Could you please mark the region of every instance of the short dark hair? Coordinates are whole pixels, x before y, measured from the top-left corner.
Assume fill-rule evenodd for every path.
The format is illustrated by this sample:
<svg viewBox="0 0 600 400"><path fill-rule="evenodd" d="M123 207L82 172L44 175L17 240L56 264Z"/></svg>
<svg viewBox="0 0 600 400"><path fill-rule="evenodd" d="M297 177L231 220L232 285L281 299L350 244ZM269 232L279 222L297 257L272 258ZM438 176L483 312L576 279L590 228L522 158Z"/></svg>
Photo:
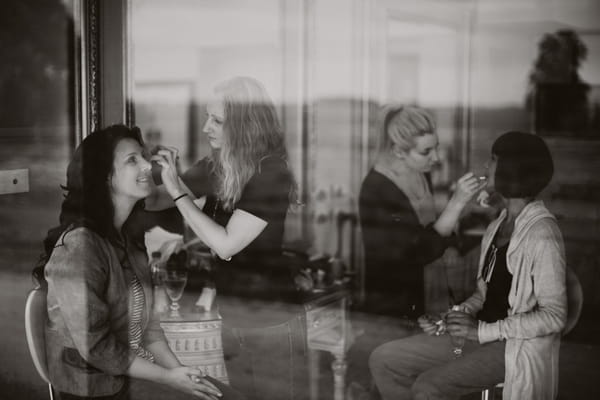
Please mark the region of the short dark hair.
<svg viewBox="0 0 600 400"><path fill-rule="evenodd" d="M552 157L546 144L542 138L530 133L511 131L503 134L495 141L492 147L492 153L498 158L495 176L495 189L506 198L528 198L537 196L550 182L553 176L554 168Z"/></svg>

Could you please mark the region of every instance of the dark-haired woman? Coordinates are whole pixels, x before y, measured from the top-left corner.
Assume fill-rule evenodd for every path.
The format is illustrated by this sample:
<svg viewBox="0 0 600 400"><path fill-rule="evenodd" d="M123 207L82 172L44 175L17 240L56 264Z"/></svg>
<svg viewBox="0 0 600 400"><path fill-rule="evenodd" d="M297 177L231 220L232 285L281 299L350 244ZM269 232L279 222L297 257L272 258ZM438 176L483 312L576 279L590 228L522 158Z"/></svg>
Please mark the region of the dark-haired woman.
<svg viewBox="0 0 600 400"><path fill-rule="evenodd" d="M482 240L482 249L475 293L461 305L462 311L453 311L446 318L447 334L435 335L441 331L432 322L424 319L419 322L426 333L382 345L372 353L370 367L378 388L384 399L453 399L504 382L503 399L529 399L540 400L556 398L558 383L558 359L561 333L567 316L565 261L563 240L555 218L536 197L549 183L553 174L553 161L547 146L539 136L521 132L508 132L497 139L493 145L489 163L487 189L502 199L504 208L499 217L489 225ZM466 338L461 357L453 357L451 335Z"/></svg>
<svg viewBox="0 0 600 400"><path fill-rule="evenodd" d="M152 398L191 399L242 398L239 394L224 385L206 377L196 368L182 366L169 348L158 322L151 312L152 294L148 261L143 244L132 241L128 231L128 218L134 210L143 207L143 200L152 190L149 161L144 153L139 129L116 125L93 133L83 140L67 170L67 192L60 215L60 226L49 231L45 244L49 258L44 268L48 289L48 306L49 322L46 329L48 367L52 383L61 393L61 399L119 399Z"/></svg>

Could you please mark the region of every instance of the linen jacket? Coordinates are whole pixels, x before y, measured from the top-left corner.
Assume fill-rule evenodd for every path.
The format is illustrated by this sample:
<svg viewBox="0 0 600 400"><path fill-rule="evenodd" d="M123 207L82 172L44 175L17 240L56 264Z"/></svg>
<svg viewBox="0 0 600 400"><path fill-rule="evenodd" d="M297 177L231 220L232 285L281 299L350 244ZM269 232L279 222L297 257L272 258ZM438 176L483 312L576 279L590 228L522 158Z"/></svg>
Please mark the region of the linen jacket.
<svg viewBox="0 0 600 400"><path fill-rule="evenodd" d="M54 386L60 391L82 396L103 396L115 394L124 384L124 375L136 356L129 346L128 337L129 319L129 283L125 278L123 268L130 267L142 284L146 306L142 316L143 345L147 348L153 342L166 340L158 321L151 313L152 297L151 277L145 252L131 243L120 249L107 239L84 227L68 230L59 238L45 269L45 274L48 285L48 309L49 319L46 329L46 348L50 379Z"/></svg>
<svg viewBox="0 0 600 400"><path fill-rule="evenodd" d="M507 252L507 268L513 276L508 299L510 307L506 318L493 323L479 322L478 335L480 344L498 340L506 340L505 357L505 379L502 399L534 399L546 400L556 398L558 386L558 363L561 331L565 325L567 313L566 270L563 239L555 218L546 208L542 201L535 201L528 204L517 217ZM506 215L505 209L497 219L490 224L483 237L476 292L462 304L473 315L482 309L488 287L482 277L482 271L484 260L493 239Z"/></svg>

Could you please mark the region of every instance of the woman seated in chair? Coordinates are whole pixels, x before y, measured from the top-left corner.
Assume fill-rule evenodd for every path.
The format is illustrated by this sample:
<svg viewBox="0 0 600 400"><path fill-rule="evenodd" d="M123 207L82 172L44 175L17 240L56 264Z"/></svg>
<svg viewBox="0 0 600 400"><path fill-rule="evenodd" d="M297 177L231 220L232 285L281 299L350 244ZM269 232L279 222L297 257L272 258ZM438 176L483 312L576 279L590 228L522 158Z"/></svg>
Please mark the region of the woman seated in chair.
<svg viewBox="0 0 600 400"><path fill-rule="evenodd" d="M155 398L184 399L237 399L243 397L232 389L206 376L196 368L182 366L168 346L158 321L151 314L152 296L150 272L144 245L133 240L128 230L128 219L133 210L143 207L143 199L151 193L150 164L145 155L139 129L116 125L93 133L82 142L68 167L66 193L60 216L60 226L50 230L45 241L47 260L43 270L48 286L48 308L49 322L46 329L47 358L50 380L61 394L61 399L151 399Z"/></svg>
<svg viewBox="0 0 600 400"><path fill-rule="evenodd" d="M504 205L500 216L489 225L483 238L476 292L446 317L447 335L431 318L421 317L418 322L426 333L382 345L373 352L370 359L370 368L383 399L454 399L471 392L477 392L505 381L502 399L553 399L557 396L560 335L566 321L567 311L565 255L562 237L555 218L536 197L549 183L553 174L553 162L547 146L539 136L521 132L508 132L497 139L493 145L488 166L488 188L491 198L496 198ZM451 337L466 338L461 357L454 357Z"/></svg>

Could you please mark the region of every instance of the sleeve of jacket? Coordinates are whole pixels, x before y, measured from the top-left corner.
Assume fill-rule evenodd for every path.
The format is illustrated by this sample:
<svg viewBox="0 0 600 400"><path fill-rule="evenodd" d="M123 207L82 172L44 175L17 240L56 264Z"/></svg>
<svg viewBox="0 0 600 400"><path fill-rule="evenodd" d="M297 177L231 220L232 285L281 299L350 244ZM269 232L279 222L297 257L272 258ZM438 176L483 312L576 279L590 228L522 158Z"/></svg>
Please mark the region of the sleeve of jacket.
<svg viewBox="0 0 600 400"><path fill-rule="evenodd" d="M474 316L482 309L485 299L487 289L487 285L483 279L478 275L477 281L476 288L475 292L460 305L466 312Z"/></svg>
<svg viewBox="0 0 600 400"><path fill-rule="evenodd" d="M47 270L49 289L53 289L67 328L76 348L84 360L93 366L111 375L120 375L125 373L136 356L126 343L119 342L110 329L110 310L105 298L105 288L108 277L109 259L105 245L98 240L93 233L85 228L78 228L66 234L62 246L55 248L56 259Z"/></svg>
<svg viewBox="0 0 600 400"><path fill-rule="evenodd" d="M495 340L512 338L527 339L560 332L565 325L567 313L566 268L562 236L558 227L554 221L549 219L544 219L536 223L531 229L528 240L528 247L532 250L528 253L533 265L530 278L533 282L533 292L538 304L530 311L515 314L494 323L488 323L480 322L479 331L480 342L484 343Z"/></svg>
<svg viewBox="0 0 600 400"><path fill-rule="evenodd" d="M144 331L142 339L145 347L147 347L153 343L160 341L167 342L164 332L160 325L160 315L152 310L151 310L149 314L149 320L147 325ZM146 307L152 307L152 302L154 301L153 298L150 304L146 304ZM151 284L147 285L152 288Z"/></svg>
<svg viewBox="0 0 600 400"><path fill-rule="evenodd" d="M146 347L153 343L161 341L165 342L167 341L163 331L160 325L160 321L156 314L152 312L150 315L150 319L147 327L145 331L144 330L143 342Z"/></svg>

